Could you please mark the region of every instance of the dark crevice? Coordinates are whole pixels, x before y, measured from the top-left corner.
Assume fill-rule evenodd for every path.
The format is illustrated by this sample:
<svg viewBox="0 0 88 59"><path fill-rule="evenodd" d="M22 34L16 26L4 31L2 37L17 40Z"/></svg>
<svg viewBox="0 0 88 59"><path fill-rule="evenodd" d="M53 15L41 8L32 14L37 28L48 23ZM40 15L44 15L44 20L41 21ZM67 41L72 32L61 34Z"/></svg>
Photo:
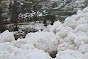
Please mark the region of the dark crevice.
<svg viewBox="0 0 88 59"><path fill-rule="evenodd" d="M53 51L50 53L48 54L53 58L55 58L57 53L57 51Z"/></svg>

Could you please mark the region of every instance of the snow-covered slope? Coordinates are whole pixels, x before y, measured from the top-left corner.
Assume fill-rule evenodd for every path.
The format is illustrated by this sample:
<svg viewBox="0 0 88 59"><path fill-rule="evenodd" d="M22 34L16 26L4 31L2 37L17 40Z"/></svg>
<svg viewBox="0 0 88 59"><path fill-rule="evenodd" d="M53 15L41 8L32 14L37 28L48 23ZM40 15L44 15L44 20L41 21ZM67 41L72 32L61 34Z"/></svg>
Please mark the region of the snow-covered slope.
<svg viewBox="0 0 88 59"><path fill-rule="evenodd" d="M28 33L24 39L19 39L16 41L14 40L13 33L8 31L6 31L0 34L0 59L53 59L51 56L55 55L55 52L57 52L56 57L54 59L88 59L88 7L84 9L81 11L80 9L77 13L77 14L71 16L66 18L64 23L62 24L61 22L57 21L51 26L52 25L47 26L47 28L43 31L41 31L33 33Z"/></svg>

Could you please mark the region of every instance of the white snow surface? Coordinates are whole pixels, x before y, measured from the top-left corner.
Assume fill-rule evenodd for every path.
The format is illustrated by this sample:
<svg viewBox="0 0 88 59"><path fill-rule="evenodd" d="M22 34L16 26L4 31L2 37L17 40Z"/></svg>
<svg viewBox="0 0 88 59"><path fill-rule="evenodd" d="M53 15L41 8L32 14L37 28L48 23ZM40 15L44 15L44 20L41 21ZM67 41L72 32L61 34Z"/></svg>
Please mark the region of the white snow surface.
<svg viewBox="0 0 88 59"><path fill-rule="evenodd" d="M14 34L13 32L5 31L4 32L0 34L0 43L9 42L11 42L15 40L13 33Z"/></svg>
<svg viewBox="0 0 88 59"><path fill-rule="evenodd" d="M88 59L88 7L87 7L82 10L78 10L77 14L70 16L66 18L64 23L62 24L61 22L57 21L52 25L47 26L47 28L43 31L41 31L33 33L28 33L25 38L21 39L15 40L12 32L6 31L0 34L0 59ZM57 57L53 58L49 55L52 55L56 50L57 52L56 56Z"/></svg>
<svg viewBox="0 0 88 59"><path fill-rule="evenodd" d="M32 46L33 44L35 48L41 49L45 51L46 52L53 53L51 52L56 51L58 44L58 40L56 36L53 32L34 32L36 33L31 33L27 34L25 40L26 38L29 42L30 44L30 41Z"/></svg>

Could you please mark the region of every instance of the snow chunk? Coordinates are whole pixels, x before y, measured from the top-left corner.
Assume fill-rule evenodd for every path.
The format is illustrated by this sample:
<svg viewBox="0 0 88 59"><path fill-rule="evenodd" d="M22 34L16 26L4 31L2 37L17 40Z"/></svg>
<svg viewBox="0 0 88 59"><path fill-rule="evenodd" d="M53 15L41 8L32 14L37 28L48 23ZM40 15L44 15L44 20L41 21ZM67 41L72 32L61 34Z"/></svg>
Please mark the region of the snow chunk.
<svg viewBox="0 0 88 59"><path fill-rule="evenodd" d="M88 12L88 7L87 7L83 9L83 12L86 13Z"/></svg>
<svg viewBox="0 0 88 59"><path fill-rule="evenodd" d="M73 50L64 50L66 51L62 51L57 54L55 59L82 59L83 54L77 51Z"/></svg>
<svg viewBox="0 0 88 59"><path fill-rule="evenodd" d="M44 50L46 52L52 53L50 52L55 51L56 51L57 45L58 45L58 41L54 33L50 32L34 32L36 33L31 33L27 34L25 39L29 39L29 43L33 44L36 48Z"/></svg>
<svg viewBox="0 0 88 59"><path fill-rule="evenodd" d="M18 41L14 41L12 42L14 46L23 50L30 50L30 51L36 48L31 44L26 42L29 40L21 39L16 40Z"/></svg>
<svg viewBox="0 0 88 59"><path fill-rule="evenodd" d="M82 53L84 53L88 52L88 44L82 44L79 48L78 50Z"/></svg>
<svg viewBox="0 0 88 59"><path fill-rule="evenodd" d="M77 25L82 24L87 24L87 20L83 19L85 18L81 18L77 21Z"/></svg>
<svg viewBox="0 0 88 59"><path fill-rule="evenodd" d="M68 37L67 36L69 32L73 32L73 29L67 26L62 28L61 29L60 31L55 34L58 35L62 38Z"/></svg>
<svg viewBox="0 0 88 59"><path fill-rule="evenodd" d="M26 49L28 46L28 44L22 41L25 41L23 40L21 41L20 39L18 42L13 43L15 42L9 42L1 43L0 46L0 58L3 59L51 59L51 58L48 53L47 53L42 50L36 49L37 48L31 49L30 44L29 47L30 48ZM22 46L27 44L26 48L24 50ZM15 45L15 43L17 43L17 45L21 45L21 47Z"/></svg>
<svg viewBox="0 0 88 59"><path fill-rule="evenodd" d="M13 33L14 32L5 31L4 32L0 34L0 43L5 42L11 42L15 40Z"/></svg>
<svg viewBox="0 0 88 59"><path fill-rule="evenodd" d="M54 33L59 32L62 28L63 30L63 26L64 27L60 21L56 21L54 24L55 25L50 26L46 29L49 29L47 30Z"/></svg>
<svg viewBox="0 0 88 59"><path fill-rule="evenodd" d="M63 38L59 40L59 44L57 48L57 50L58 52L63 51L67 49L71 49L71 50L77 50L84 53L88 51L86 49L87 49L87 45L84 44L88 44L88 36L87 33L84 32L77 32L78 33L70 32L68 33L67 37ZM80 48L83 47L83 48ZM86 46L86 49L85 49ZM82 46L82 45L84 45Z"/></svg>
<svg viewBox="0 0 88 59"><path fill-rule="evenodd" d="M80 31L85 32L87 32L88 30L88 24L81 24L77 25L77 27L75 29L76 32Z"/></svg>
<svg viewBox="0 0 88 59"><path fill-rule="evenodd" d="M32 50L28 49L26 50L16 47L12 44L8 42L9 43L4 43L0 44L0 48L1 46L0 51L0 58L3 59L37 59L35 58L40 59L51 59L51 58L48 53L44 52L43 50L35 49Z"/></svg>
<svg viewBox="0 0 88 59"><path fill-rule="evenodd" d="M76 26L77 22L74 18L70 17L67 17L65 20L64 24L62 25L67 26L68 26L74 29Z"/></svg>

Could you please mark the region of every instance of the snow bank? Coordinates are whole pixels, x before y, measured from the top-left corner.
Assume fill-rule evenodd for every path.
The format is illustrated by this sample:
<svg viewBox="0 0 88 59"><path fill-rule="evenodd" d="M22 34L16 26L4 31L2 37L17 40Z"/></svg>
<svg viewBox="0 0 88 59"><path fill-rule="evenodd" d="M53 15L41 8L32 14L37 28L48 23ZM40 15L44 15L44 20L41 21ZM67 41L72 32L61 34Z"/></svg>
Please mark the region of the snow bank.
<svg viewBox="0 0 88 59"><path fill-rule="evenodd" d="M77 15L73 15L69 17L66 18L64 23L63 24L63 25L65 28L63 28L64 30L61 32L61 30L59 33L61 33L65 32L64 35L67 33L67 35L63 38L59 40L59 44L57 48L58 53L56 59L87 59L87 54L86 54L88 51L88 42L87 44L88 40L88 8L84 8L86 9L82 9L84 10L79 12L78 10ZM64 32L66 31L65 30L66 28L67 30L66 26L71 27L69 28L73 28L68 31ZM69 52L72 54L67 53ZM55 34L58 34L58 31L57 33ZM60 34L59 36L61 37ZM80 56L77 56L78 55Z"/></svg>
<svg viewBox="0 0 88 59"><path fill-rule="evenodd" d="M54 58L55 59L88 59L88 7L86 8L85 8L81 11L80 9L77 13L77 14L70 16L66 18L64 23L62 24L61 22L57 21L51 26L52 25L47 26L47 28L43 31L42 32L28 33L24 39L19 39L16 41L15 41L12 33L8 31L6 31L1 34L0 35L0 58L3 59L53 59L49 56L56 55L53 53L57 52L56 57L57 58Z"/></svg>
<svg viewBox="0 0 88 59"><path fill-rule="evenodd" d="M55 34L58 38L58 45L57 49L58 53L57 54L56 59L72 59L70 58L77 59L85 59L83 58L87 59L86 58L85 54L88 52L88 7L86 8L84 8L83 11L78 11L77 14L70 16L66 18L64 23L62 24L61 22L57 21L54 23L54 25L48 27L46 31L55 33ZM83 56L81 57L79 57L74 55L74 57L72 54L78 54L79 56ZM71 54L69 54L68 51L69 51L71 52L69 53L73 53ZM67 48L69 50L67 51ZM63 51L63 55L62 53ZM78 52L80 53L77 53Z"/></svg>
<svg viewBox="0 0 88 59"><path fill-rule="evenodd" d="M18 39L16 42L15 40L12 32L6 31L0 34L0 36L1 40L0 41L1 42L0 45L0 59L51 59L51 58L48 53L45 52L41 49L42 50L35 48L36 47L32 44L31 43L29 40L23 39Z"/></svg>
<svg viewBox="0 0 88 59"><path fill-rule="evenodd" d="M40 49L35 48L32 46L27 44L25 40L24 42L23 38L21 41L21 39L17 41L13 41L11 44L10 42L2 43L0 45L0 59L51 59L51 58L48 53L47 53L42 50L38 50ZM24 47L25 45L25 49Z"/></svg>

